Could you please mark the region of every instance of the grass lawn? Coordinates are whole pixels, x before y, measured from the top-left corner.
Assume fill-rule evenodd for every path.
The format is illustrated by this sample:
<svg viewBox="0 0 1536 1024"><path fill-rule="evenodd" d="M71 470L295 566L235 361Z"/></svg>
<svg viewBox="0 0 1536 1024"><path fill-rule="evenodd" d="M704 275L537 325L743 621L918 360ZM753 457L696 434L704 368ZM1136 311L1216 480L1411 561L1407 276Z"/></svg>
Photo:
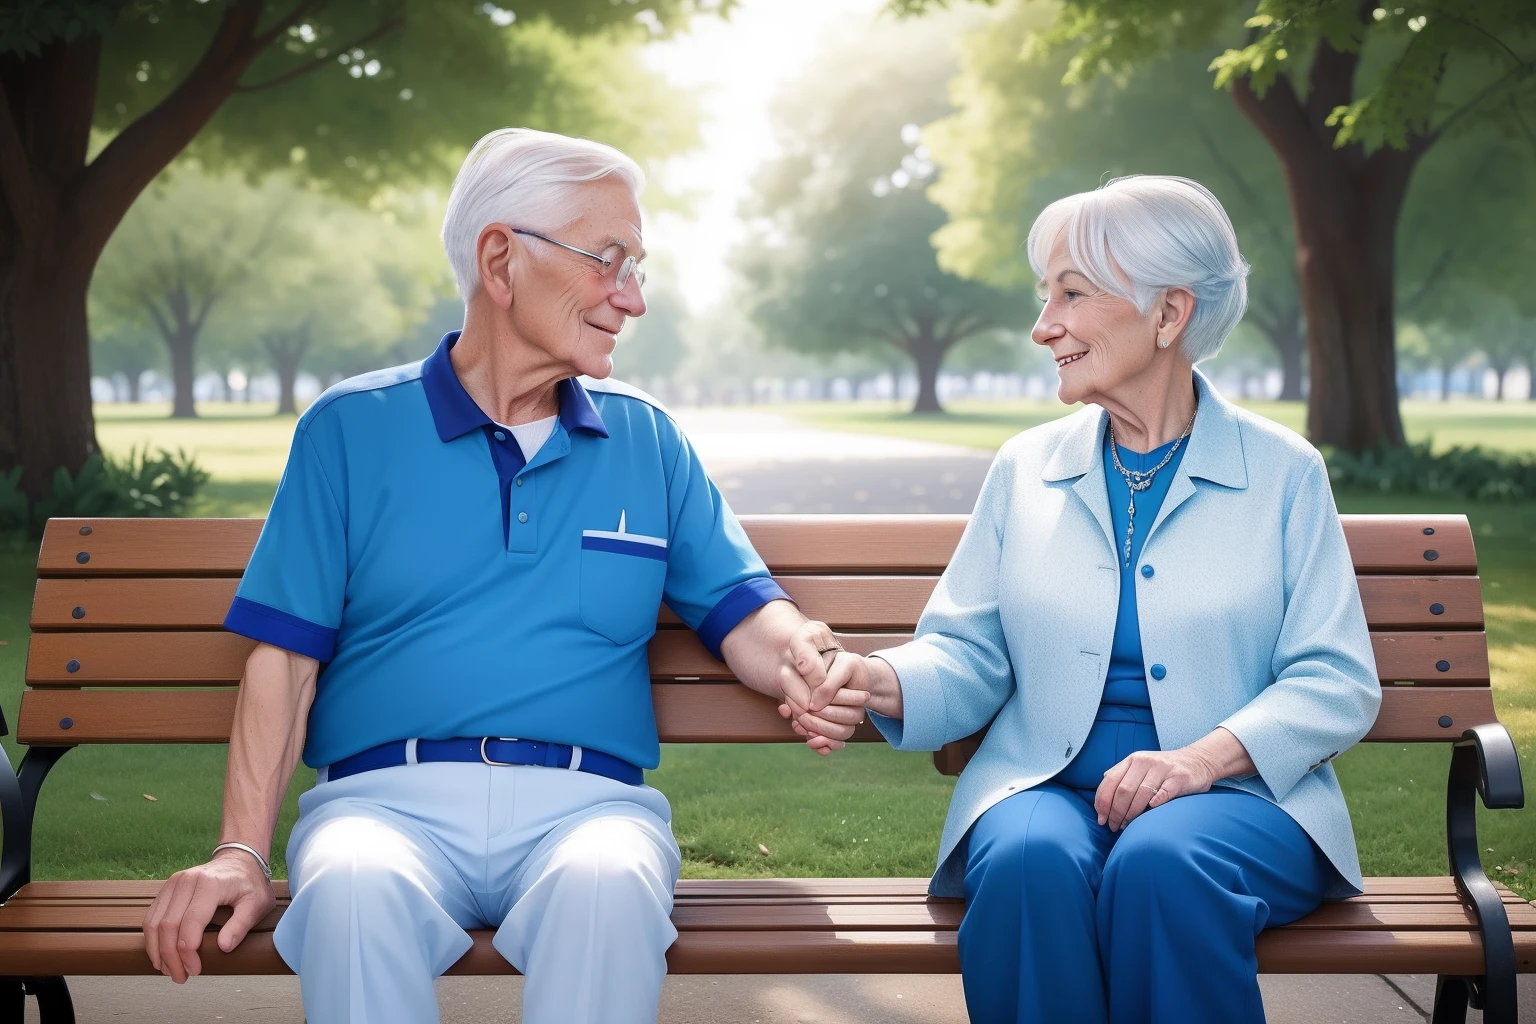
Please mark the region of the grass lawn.
<svg viewBox="0 0 1536 1024"><path fill-rule="evenodd" d="M916 438L994 451L1013 434L1059 417L1068 411L1056 400L960 401L949 403L945 414L910 414L905 403L874 402L840 403L795 403L770 407L774 411L824 428ZM1432 438L1437 449L1475 445L1511 451L1536 452L1536 402L1499 402L1460 400L1447 402L1403 401L1402 413L1409 438L1414 442ZM1244 401L1242 405L1298 431L1303 429L1305 413L1302 403Z"/></svg>
<svg viewBox="0 0 1536 1024"><path fill-rule="evenodd" d="M867 744L823 760L794 746L670 746L651 781L671 796L686 877L925 875L931 870L952 781L936 774L928 758ZM80 749L65 756L45 786L35 842L39 878L161 877L205 855L216 833L222 781L223 746ZM1498 712L1515 735L1525 765L1536 763L1536 505L1477 503L1341 493L1344 511L1463 511L1472 518L1482 565ZM193 451L216 478L196 510L199 515L260 515L270 500L286 454L294 420L271 416L271 407L201 405L204 420L169 422L164 408L99 407L98 434L112 452L145 442ZM1339 760L1367 874L1436 874L1445 871L1443 816L1448 751L1441 745L1399 746L1373 745L1356 748ZM864 406L784 406L780 410L834 428L905 435L991 449L1020 429L1060 414L1061 406L1024 403L959 405L951 419L915 418ZM1438 444L1474 442L1536 452L1536 405L1406 403L1409 432L1416 438L1433 434ZM22 684L35 554L16 546L0 549L0 703L13 724ZM1484 858L1495 876L1530 898L1536 893L1536 803L1525 811L1482 815ZM304 770L294 782L279 830L278 854L295 815L295 795L313 782ZM1260 405L1282 423L1299 424L1299 406Z"/></svg>

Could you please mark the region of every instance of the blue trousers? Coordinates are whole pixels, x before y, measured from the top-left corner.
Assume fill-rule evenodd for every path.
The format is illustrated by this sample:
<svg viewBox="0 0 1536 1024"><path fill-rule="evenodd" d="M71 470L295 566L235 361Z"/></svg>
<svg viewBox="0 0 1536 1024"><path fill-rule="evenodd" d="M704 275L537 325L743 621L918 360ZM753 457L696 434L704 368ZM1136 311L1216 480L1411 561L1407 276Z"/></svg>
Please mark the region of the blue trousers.
<svg viewBox="0 0 1536 1024"><path fill-rule="evenodd" d="M1258 979L1254 940L1265 926L1291 922L1318 907L1335 871L1294 819L1261 797L1229 789L1182 797L1142 814L1117 834L1097 824L1092 791L1051 782L1002 800L979 818L967 838L965 885L967 909L957 937L967 1004L973 1024L1177 1022L1181 1024L1264 1022Z"/></svg>

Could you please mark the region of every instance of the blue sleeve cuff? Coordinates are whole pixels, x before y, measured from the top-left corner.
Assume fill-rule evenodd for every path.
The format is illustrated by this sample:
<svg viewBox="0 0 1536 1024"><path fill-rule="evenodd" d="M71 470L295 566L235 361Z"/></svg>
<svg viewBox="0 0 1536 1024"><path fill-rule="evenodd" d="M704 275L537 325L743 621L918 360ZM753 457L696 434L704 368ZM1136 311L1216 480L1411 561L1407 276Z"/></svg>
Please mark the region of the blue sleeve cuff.
<svg viewBox="0 0 1536 1024"><path fill-rule="evenodd" d="M320 625L283 611L237 596L233 601L223 623L226 630L324 662L329 662L334 657L338 630Z"/></svg>
<svg viewBox="0 0 1536 1024"><path fill-rule="evenodd" d="M735 588L716 604L697 628L696 633L713 656L722 661L721 645L726 637L747 615L773 600L791 600L778 583L769 577L758 577L747 580Z"/></svg>

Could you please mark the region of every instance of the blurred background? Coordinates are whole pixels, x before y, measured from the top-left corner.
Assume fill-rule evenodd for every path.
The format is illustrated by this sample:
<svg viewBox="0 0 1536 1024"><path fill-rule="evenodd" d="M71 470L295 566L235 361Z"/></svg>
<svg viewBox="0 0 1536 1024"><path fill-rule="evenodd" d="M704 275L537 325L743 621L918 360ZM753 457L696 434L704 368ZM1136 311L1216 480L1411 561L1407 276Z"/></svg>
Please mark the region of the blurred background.
<svg viewBox="0 0 1536 1024"><path fill-rule="evenodd" d="M0 0L0 538L0 703L12 716L20 690L38 529L49 515L263 516L280 476L297 415L328 385L359 372L423 358L463 315L437 235L452 174L475 139L498 126L522 125L600 139L633 154L646 168L647 315L622 332L614 372L675 410L738 512L968 512L993 451L1011 434L1061 414L1053 364L1028 337L1040 305L1021 244L1045 204L1129 172L1187 174L1221 198L1252 267L1248 316L1206 371L1226 395L1305 434L1325 451L1342 510L1466 513L1478 538L1498 709L1531 764L1536 738L1536 287L1536 5L1492 0L1142 0L355 0ZM669 749L656 779L673 797L688 874L928 874L950 785L922 760L868 748L822 762L793 750ZM37 842L42 877L162 877L201 853L216 817L222 750L83 750L62 762L45 795ZM1340 760L1368 874L1441 874L1444 751L1373 746ZM1536 895L1536 818L1530 810L1487 821L1490 872L1528 897Z"/></svg>

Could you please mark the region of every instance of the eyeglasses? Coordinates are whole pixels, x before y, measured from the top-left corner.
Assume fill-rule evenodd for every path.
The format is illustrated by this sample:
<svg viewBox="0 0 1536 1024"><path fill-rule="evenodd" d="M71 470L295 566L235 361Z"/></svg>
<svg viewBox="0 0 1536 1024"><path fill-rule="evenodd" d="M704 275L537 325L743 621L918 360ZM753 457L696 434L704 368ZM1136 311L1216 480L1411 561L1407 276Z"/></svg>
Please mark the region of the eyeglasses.
<svg viewBox="0 0 1536 1024"><path fill-rule="evenodd" d="M645 271L637 257L630 255L619 261L618 257L624 252L622 245L613 245L604 251L606 255L601 255L567 244L532 231L513 228L513 233L533 237L597 261L607 268L613 268L617 259L618 267L610 278L614 291L623 291L632 277L643 287L645 280Z"/></svg>

